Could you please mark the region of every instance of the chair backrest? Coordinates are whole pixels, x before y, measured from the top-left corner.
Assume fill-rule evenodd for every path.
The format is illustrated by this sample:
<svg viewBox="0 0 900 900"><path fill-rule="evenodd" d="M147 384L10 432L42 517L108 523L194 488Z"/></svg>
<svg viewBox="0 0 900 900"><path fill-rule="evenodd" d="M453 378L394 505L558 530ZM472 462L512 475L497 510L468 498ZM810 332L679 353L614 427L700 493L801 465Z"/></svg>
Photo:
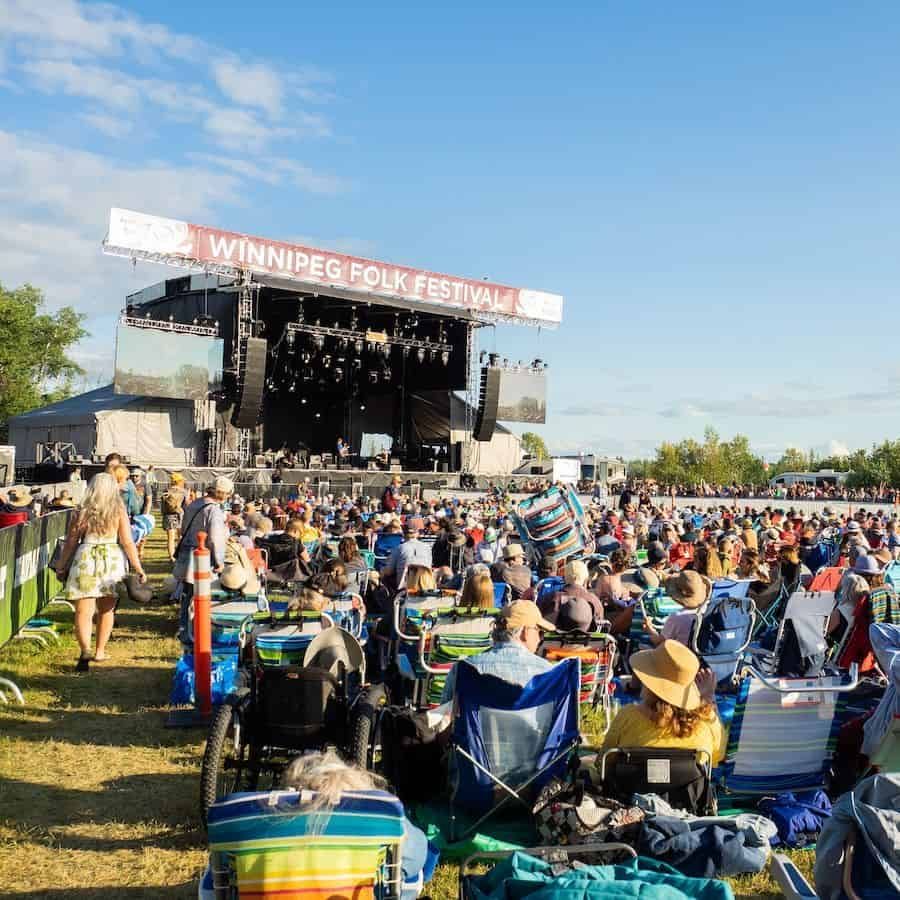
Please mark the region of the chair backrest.
<svg viewBox="0 0 900 900"><path fill-rule="evenodd" d="M715 674L719 684L731 682L753 635L756 618L755 604L750 597L724 596L710 602L706 609L700 613L692 635L692 648Z"/></svg>
<svg viewBox="0 0 900 900"><path fill-rule="evenodd" d="M497 608L500 608L509 603L511 599L512 593L510 585L503 582L493 582L494 601Z"/></svg>
<svg viewBox="0 0 900 900"><path fill-rule="evenodd" d="M379 534L376 538L374 548L375 568L379 571L383 568L393 550L403 542L403 534Z"/></svg>
<svg viewBox="0 0 900 900"><path fill-rule="evenodd" d="M562 590L565 585L565 579L560 576L548 576L537 583L534 590L535 603L539 603L556 593Z"/></svg>
<svg viewBox="0 0 900 900"><path fill-rule="evenodd" d="M830 764L840 726L847 717L847 695L828 691L828 687L839 687L841 677L823 677L812 679L778 679L781 692L748 674L741 682L731 725L723 770L726 786L736 793L757 795L821 787ZM818 686L823 691L810 694L791 694L791 686L801 687Z"/></svg>
<svg viewBox="0 0 900 900"><path fill-rule="evenodd" d="M399 898L402 875L400 868L400 847L404 837L404 811L400 801L383 791L346 791L336 806L320 810L309 810L315 795L310 792L280 791L233 794L213 804L208 811L208 829L213 886L224 889L221 896L251 897L255 900L273 900L294 897L315 900L351 896L360 900Z"/></svg>
<svg viewBox="0 0 900 900"><path fill-rule="evenodd" d="M538 650L540 655L552 663L571 658L577 658L580 662L580 703L596 703L600 690L607 691L612 680L617 646L614 637L597 631L596 633L546 633Z"/></svg>
<svg viewBox="0 0 900 900"><path fill-rule="evenodd" d="M686 749L649 748L618 748L606 751L601 760L601 777L604 791L628 803L633 793L656 793L673 806L687 810L696 815L706 815L713 810L713 794L711 782L711 763L706 752Z"/></svg>
<svg viewBox="0 0 900 900"><path fill-rule="evenodd" d="M484 812L494 806L498 780L515 790L528 782L536 792L550 779L564 771L569 757L579 742L579 710L580 664L578 659L566 659L547 671L535 675L523 686L481 672L468 662L462 661L457 664L452 728L453 762L453 802L470 810Z"/></svg>
<svg viewBox="0 0 900 900"><path fill-rule="evenodd" d="M440 617L431 632L427 657L428 668L442 670L441 674L432 671L427 685L426 698L428 705L433 706L441 702L446 675L455 663L489 650L492 644L491 634L495 619L491 616L482 616L471 615L462 617Z"/></svg>

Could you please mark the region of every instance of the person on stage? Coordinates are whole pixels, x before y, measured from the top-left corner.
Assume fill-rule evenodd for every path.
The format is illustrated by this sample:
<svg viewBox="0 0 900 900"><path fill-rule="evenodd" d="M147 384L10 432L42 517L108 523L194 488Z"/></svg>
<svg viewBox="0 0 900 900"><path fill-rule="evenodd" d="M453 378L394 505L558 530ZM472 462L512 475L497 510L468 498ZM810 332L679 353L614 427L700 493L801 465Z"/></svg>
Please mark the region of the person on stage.
<svg viewBox="0 0 900 900"><path fill-rule="evenodd" d="M381 504L383 512L392 513L396 512L399 508L401 499L400 488L402 482L400 476L395 475L392 479L390 484L385 490L383 494Z"/></svg>
<svg viewBox="0 0 900 900"><path fill-rule="evenodd" d="M336 449L337 459L339 460L348 458L350 454L350 445L345 443L342 436L337 437Z"/></svg>

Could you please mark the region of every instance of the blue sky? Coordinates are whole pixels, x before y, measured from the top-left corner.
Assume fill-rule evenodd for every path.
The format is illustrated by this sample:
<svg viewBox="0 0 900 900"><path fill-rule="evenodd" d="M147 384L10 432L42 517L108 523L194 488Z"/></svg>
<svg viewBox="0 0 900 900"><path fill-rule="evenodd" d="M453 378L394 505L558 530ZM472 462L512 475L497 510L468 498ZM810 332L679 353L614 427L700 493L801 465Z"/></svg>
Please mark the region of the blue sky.
<svg viewBox="0 0 900 900"><path fill-rule="evenodd" d="M556 333L507 327L482 333L482 345L515 359L541 356L551 364L547 425L540 430L553 448L647 455L660 440L700 435L709 423L727 437L740 430L768 457L790 444L823 452L898 436L900 361L897 357L900 213L900 6L894 3L618 4L368 4L145 2L116 5L0 0L0 282L42 285L53 304L73 303L88 314L93 335L78 351L93 380L111 371L114 319L125 294L172 272L101 256L100 245L113 204L272 237L295 238L398 262L565 294L564 321Z"/></svg>

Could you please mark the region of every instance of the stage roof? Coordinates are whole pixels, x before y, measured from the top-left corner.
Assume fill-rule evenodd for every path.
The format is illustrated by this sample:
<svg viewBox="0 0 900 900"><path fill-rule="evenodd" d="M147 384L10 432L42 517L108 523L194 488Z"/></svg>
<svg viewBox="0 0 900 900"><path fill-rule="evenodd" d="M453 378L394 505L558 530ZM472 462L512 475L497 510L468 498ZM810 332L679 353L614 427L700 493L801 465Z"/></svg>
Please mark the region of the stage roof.
<svg viewBox="0 0 900 900"><path fill-rule="evenodd" d="M507 286L479 279L453 276L260 237L255 237L190 223L114 208L110 214L109 230L103 245L107 253L152 261L222 275L253 274L256 278L286 282L303 291L327 293L364 302L404 303L441 315L456 316L473 314L478 320L554 328L562 321L562 295Z"/></svg>

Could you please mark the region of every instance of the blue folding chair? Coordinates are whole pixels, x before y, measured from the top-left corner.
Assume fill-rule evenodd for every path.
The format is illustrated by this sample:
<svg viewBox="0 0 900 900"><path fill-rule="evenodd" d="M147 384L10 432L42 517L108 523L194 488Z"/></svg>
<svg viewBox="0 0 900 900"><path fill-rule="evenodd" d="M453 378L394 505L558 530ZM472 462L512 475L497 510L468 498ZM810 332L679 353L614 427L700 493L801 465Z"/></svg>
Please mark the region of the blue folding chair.
<svg viewBox="0 0 900 900"><path fill-rule="evenodd" d="M392 553L403 541L403 534L380 534L376 539L374 547L374 561L376 571L380 572L388 562Z"/></svg>
<svg viewBox="0 0 900 900"><path fill-rule="evenodd" d="M738 668L751 641L755 629L756 609L753 600L748 597L724 596L711 602L698 613L697 621L692 630L691 646L700 659L714 672L718 685L725 690L735 683Z"/></svg>
<svg viewBox="0 0 900 900"><path fill-rule="evenodd" d="M523 687L482 672L465 660L457 663L450 751L450 836L452 841L470 834L512 799L529 807L536 792L552 778L563 777L580 742L579 719L580 663L576 657L560 662L548 671L535 675ZM459 807L480 817L461 834L457 836L456 820Z"/></svg>
<svg viewBox="0 0 900 900"><path fill-rule="evenodd" d="M511 600L512 594L510 585L502 582L493 582L494 599L495 607L500 608L508 604Z"/></svg>

